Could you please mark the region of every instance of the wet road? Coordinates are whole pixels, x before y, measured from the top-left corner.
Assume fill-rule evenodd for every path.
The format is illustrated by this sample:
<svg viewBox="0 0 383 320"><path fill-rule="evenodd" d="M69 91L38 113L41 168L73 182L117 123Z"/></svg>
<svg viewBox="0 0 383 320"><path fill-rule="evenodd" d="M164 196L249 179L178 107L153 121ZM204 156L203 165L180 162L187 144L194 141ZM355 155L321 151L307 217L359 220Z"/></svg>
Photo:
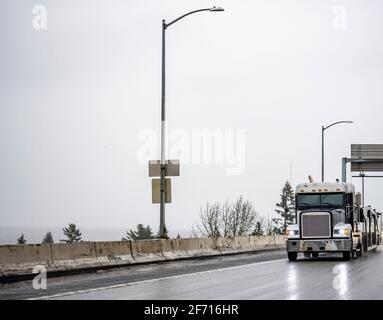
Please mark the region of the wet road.
<svg viewBox="0 0 383 320"><path fill-rule="evenodd" d="M44 296L49 296L71 292L85 291L99 288L144 281L173 276L177 275L181 275L222 268L230 267L257 262L268 261L276 259L285 258L286 254L285 250L273 250L273 251L250 253L252 254L243 254L223 256L218 256L209 258L193 259L141 265L134 265L106 270L99 270L98 272L77 274L58 277L48 277L47 282L47 289L35 290L32 285L32 280L20 281L20 282L0 284L0 300L37 298Z"/></svg>
<svg viewBox="0 0 383 320"><path fill-rule="evenodd" d="M123 282L117 282L98 287L62 292L55 295L46 295L50 299L383 299L383 253L380 247L377 252L370 253L361 258L345 262L336 256L328 256L317 259L302 259L296 262L288 262L286 258L281 256L284 252L271 256L265 261L250 261L254 258L239 258L239 256L223 257L220 263L211 264L207 261L210 267L201 270L191 268L175 274L169 274L158 277L151 277L140 280ZM231 261L231 265L225 264L225 260ZM182 265L187 262L176 262ZM169 263L166 268L173 264Z"/></svg>

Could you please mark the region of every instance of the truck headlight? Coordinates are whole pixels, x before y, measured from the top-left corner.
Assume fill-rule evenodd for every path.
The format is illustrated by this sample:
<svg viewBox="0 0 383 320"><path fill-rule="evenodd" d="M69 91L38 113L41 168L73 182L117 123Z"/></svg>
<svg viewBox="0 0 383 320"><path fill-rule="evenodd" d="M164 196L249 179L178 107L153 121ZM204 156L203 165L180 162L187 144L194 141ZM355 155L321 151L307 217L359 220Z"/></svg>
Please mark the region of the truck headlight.
<svg viewBox="0 0 383 320"><path fill-rule="evenodd" d="M291 236L298 235L299 233L299 231L297 230L286 230L286 234L287 236Z"/></svg>
<svg viewBox="0 0 383 320"><path fill-rule="evenodd" d="M334 232L334 234L344 235L348 236L349 234L349 230L347 229L335 229Z"/></svg>

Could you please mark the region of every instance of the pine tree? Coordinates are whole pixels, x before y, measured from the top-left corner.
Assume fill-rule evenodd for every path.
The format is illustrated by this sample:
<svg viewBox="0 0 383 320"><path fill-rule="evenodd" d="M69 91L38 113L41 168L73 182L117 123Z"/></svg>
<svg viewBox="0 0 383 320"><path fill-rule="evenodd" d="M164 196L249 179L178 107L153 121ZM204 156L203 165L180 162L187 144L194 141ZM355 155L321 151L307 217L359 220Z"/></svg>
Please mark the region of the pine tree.
<svg viewBox="0 0 383 320"><path fill-rule="evenodd" d="M295 219L295 194L293 189L287 180L281 191L280 200L276 205L275 211L278 215L278 217L273 219L274 227L274 232L277 234L284 234L285 231L288 224L294 223Z"/></svg>
<svg viewBox="0 0 383 320"><path fill-rule="evenodd" d="M164 228L164 235L165 236L161 237L160 229L157 234L157 238L162 238L169 239L168 231L165 225Z"/></svg>
<svg viewBox="0 0 383 320"><path fill-rule="evenodd" d="M47 232L42 242L43 244L47 244L54 243L53 236L51 232Z"/></svg>
<svg viewBox="0 0 383 320"><path fill-rule="evenodd" d="M178 233L176 239L181 239L180 233L179 235Z"/></svg>
<svg viewBox="0 0 383 320"><path fill-rule="evenodd" d="M63 233L68 238L60 241L68 243L78 242L82 240L80 229L77 228L75 224L70 223L69 222L68 227L63 228Z"/></svg>
<svg viewBox="0 0 383 320"><path fill-rule="evenodd" d="M255 225L254 231L253 231L251 235L254 236L260 236L264 234L264 223L261 222L263 221L257 221Z"/></svg>
<svg viewBox="0 0 383 320"><path fill-rule="evenodd" d="M146 227L142 224L138 224L137 226L137 230L135 231L130 229L129 231L126 231L126 236L121 239L123 240L137 240L152 239L155 237L154 236L151 229L149 225L146 226Z"/></svg>
<svg viewBox="0 0 383 320"><path fill-rule="evenodd" d="M27 241L24 236L24 234L22 234L17 240L17 244L19 244L23 245L27 243Z"/></svg>

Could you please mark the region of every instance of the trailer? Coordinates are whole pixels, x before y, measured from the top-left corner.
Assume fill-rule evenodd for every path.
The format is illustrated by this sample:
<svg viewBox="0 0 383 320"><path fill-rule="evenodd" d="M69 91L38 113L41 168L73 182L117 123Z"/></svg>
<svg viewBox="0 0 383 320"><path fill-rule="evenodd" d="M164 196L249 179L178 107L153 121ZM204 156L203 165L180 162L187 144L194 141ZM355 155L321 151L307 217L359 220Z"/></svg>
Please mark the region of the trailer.
<svg viewBox="0 0 383 320"><path fill-rule="evenodd" d="M296 188L295 224L288 225L286 229L287 238L286 243L287 253L289 261L295 261L300 252L307 257L318 257L320 253L329 252L338 252L342 254L344 260L348 260L352 257L362 256L367 251L375 250L382 240L382 214L371 208L371 206L361 207L361 198L360 193L356 193L354 185L350 183L336 182L323 182L317 183L312 182L299 184Z"/></svg>

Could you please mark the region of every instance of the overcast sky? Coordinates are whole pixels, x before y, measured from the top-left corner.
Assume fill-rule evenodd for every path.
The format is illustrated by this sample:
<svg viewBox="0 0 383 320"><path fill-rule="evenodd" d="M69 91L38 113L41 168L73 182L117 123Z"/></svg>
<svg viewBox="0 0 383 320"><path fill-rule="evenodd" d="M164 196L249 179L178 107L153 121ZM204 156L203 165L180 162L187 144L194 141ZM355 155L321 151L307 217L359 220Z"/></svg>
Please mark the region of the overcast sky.
<svg viewBox="0 0 383 320"><path fill-rule="evenodd" d="M144 132L160 133L161 19L169 21L188 11L215 5L225 7L225 12L216 13L204 12L190 16L169 27L167 35L167 116L169 131L179 129L191 138L193 130L245 131L245 166L242 174L228 175L228 164L181 164L181 175L172 179L172 204L167 205L166 223L169 230L189 230L198 217L199 208L207 202L234 199L241 194L251 200L259 213L265 216L272 215L284 181L289 180L292 162L292 185L306 181L309 174L319 181L321 164L321 126L340 120L353 120L355 124L334 126L326 132L326 178L333 181L341 176L341 157L350 156L351 143L382 143L383 67L383 3L378 0L350 1L264 0L217 1L193 0L50 1L2 0L0 27L0 226L65 226L69 221L84 227L132 227L138 223L150 224L157 232L159 220L159 206L151 204L151 184L146 163L138 162L138 154L143 143L139 137ZM366 183L366 203L383 210L383 180L371 179ZM33 8L41 4L47 8L47 29L35 30Z"/></svg>

